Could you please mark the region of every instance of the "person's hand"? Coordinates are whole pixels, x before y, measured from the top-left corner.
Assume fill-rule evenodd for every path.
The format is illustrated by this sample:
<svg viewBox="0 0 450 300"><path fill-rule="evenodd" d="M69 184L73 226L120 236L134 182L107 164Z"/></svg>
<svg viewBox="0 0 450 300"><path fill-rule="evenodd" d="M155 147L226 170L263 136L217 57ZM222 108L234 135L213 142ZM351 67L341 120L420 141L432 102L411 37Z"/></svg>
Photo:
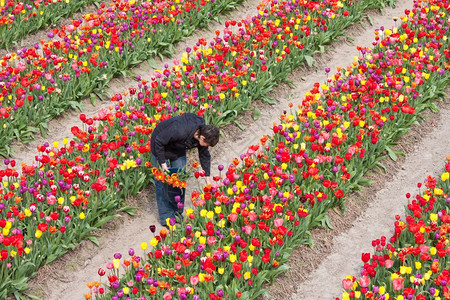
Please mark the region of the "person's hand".
<svg viewBox="0 0 450 300"><path fill-rule="evenodd" d="M206 176L208 177L205 177L206 183L207 185L211 185L212 184L210 176Z"/></svg>
<svg viewBox="0 0 450 300"><path fill-rule="evenodd" d="M162 163L161 166L161 167L164 172L168 172L169 170L166 163Z"/></svg>

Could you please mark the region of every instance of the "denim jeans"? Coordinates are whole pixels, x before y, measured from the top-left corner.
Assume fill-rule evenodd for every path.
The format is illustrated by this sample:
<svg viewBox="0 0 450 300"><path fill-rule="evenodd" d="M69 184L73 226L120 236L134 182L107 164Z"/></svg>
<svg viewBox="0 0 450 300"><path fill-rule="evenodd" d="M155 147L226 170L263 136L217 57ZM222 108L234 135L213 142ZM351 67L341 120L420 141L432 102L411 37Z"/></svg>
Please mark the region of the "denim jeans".
<svg viewBox="0 0 450 300"><path fill-rule="evenodd" d="M167 225L167 218L174 218L178 215L182 215L183 209L179 209L174 199L174 189L172 188L166 183L160 182L162 181L155 180L156 203L157 202L159 218L161 225ZM186 165L186 156L182 156L174 160L166 160L166 163L169 169L176 170L185 169ZM152 165L160 167L155 156L152 154ZM184 205L184 195L185 189L175 189L176 190L180 190L181 195L181 201Z"/></svg>

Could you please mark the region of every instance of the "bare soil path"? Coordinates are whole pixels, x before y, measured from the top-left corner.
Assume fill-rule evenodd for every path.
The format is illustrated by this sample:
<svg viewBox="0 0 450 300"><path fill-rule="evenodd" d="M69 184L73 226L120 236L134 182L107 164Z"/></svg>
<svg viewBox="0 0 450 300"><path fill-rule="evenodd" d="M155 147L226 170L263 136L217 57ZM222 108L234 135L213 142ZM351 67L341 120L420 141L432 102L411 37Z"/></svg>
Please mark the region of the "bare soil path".
<svg viewBox="0 0 450 300"><path fill-rule="evenodd" d="M312 250L302 246L293 254L291 262L292 270L282 276L269 288L267 299L333 299L340 295L340 282L347 273L357 274L361 252L369 252L371 240L390 233L394 214L402 212L404 203L400 201L406 192L414 192L416 183L424 178L426 174L439 172L445 155L449 155L450 139L448 135L450 111L447 104L438 115L431 117L435 125L431 126L431 119L425 122L429 129L424 139L414 147L406 146L409 153L401 163L392 164L389 176L392 180L388 184L382 179L372 190L378 190L376 195L369 190L348 198L348 212L344 217L332 213L331 219L336 229L330 232L320 229L314 231L315 246ZM315 82L325 82L327 78L324 68L329 67L333 73L337 67L345 67L353 62L353 57L359 55L355 46L370 47L374 37L374 31L381 26L388 28L394 24L393 17L402 16L405 9L411 8L412 0L398 0L396 9L387 8L383 13L371 12L370 17L346 31L346 38L330 46L324 54L316 57L317 65L312 68L299 68L288 79L295 83L295 88L284 85L277 87L270 95L279 101L276 106L260 103L255 104L262 114L255 122L250 111L239 120L245 130L241 130L236 126L228 126L223 130L224 136L213 150L213 171L218 164L228 165L234 157L239 157L251 144L255 144L263 134L268 134L272 125L290 102L297 103L306 92L310 90ZM126 216L108 224L99 234L100 247L84 241L78 248L52 264L43 268L38 277L31 282L33 292L44 299L83 299L83 292L87 291L86 282L96 280L97 270L108 262L116 252L127 253L129 248L139 249L139 243L150 240L149 224L158 224L153 188L149 187L133 199L128 199L130 204L139 206L138 214L133 218ZM58 141L71 136L70 127L82 124L78 119L80 112L73 111L51 122L47 138L37 137L35 142L26 145L14 144L15 157L17 161L31 163L36 153L36 146L46 141ZM179 58L187 46L192 46L200 37L210 40L216 30L221 29L223 25L215 23L175 47L174 58ZM259 0L249 0L223 19L240 20L255 13ZM107 94L120 93L137 84L131 78L114 79ZM143 63L132 72L149 80L155 69L147 63ZM99 109L110 105L107 100L94 107L86 100L84 113L89 116L96 114ZM160 67L167 63L172 65L172 60L168 58L153 62ZM198 186L192 181L187 193ZM352 204L352 200L363 199Z"/></svg>

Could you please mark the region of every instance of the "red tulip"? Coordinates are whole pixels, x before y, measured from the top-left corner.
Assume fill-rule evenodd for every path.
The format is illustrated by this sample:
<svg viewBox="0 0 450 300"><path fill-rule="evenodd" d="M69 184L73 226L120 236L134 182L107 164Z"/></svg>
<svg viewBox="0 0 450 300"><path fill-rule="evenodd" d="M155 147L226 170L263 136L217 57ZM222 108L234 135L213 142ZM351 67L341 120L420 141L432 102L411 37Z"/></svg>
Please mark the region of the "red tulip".
<svg viewBox="0 0 450 300"><path fill-rule="evenodd" d="M362 257L361 258L364 263L367 263L370 259L370 255L371 257L370 253L362 253Z"/></svg>

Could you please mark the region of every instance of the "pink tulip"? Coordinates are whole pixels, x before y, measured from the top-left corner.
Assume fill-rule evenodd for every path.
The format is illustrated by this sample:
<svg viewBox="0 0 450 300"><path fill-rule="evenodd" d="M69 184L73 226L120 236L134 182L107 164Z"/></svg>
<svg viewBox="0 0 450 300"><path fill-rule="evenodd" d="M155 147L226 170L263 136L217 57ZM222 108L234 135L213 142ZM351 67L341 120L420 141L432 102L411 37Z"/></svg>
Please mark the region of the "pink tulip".
<svg viewBox="0 0 450 300"><path fill-rule="evenodd" d="M422 254L423 253L427 253L430 247L424 244L421 244L419 247L419 248Z"/></svg>
<svg viewBox="0 0 450 300"><path fill-rule="evenodd" d="M47 202L50 206L51 205L55 204L57 200L55 196L53 195L49 195L51 196L47 197Z"/></svg>
<svg viewBox="0 0 450 300"><path fill-rule="evenodd" d="M101 176L100 176L97 181L100 185L104 185L106 182L106 178Z"/></svg>
<svg viewBox="0 0 450 300"><path fill-rule="evenodd" d="M194 286L196 286L199 282L199 277L198 275L194 275L190 277L190 283Z"/></svg>
<svg viewBox="0 0 450 300"><path fill-rule="evenodd" d="M20 72L24 71L26 67L26 64L25 63L20 61L20 62L17 63L17 68L18 68Z"/></svg>
<svg viewBox="0 0 450 300"><path fill-rule="evenodd" d="M385 261L385 267L388 269L392 267L394 263L394 261L389 259Z"/></svg>
<svg viewBox="0 0 450 300"><path fill-rule="evenodd" d="M276 226L277 228L283 225L284 220L280 218L276 218L274 221L275 228Z"/></svg>
<svg viewBox="0 0 450 300"><path fill-rule="evenodd" d="M208 246L209 245L214 245L217 241L217 239L213 236L209 236L207 239Z"/></svg>
<svg viewBox="0 0 450 300"><path fill-rule="evenodd" d="M250 235L252 232L253 228L251 226L247 225L248 226L245 226L244 230L246 234Z"/></svg>
<svg viewBox="0 0 450 300"><path fill-rule="evenodd" d="M363 287L368 287L368 286L370 282L370 278L365 275L363 276L359 279L360 286Z"/></svg>
<svg viewBox="0 0 450 300"><path fill-rule="evenodd" d="M396 277L398 278L393 279L393 288L395 291L399 291L403 289L403 282L404 278L400 277Z"/></svg>
<svg viewBox="0 0 450 300"><path fill-rule="evenodd" d="M75 29L75 27L71 24L67 26L66 27L66 31L68 31L70 33L74 31Z"/></svg>
<svg viewBox="0 0 450 300"><path fill-rule="evenodd" d="M342 280L342 285L345 290L347 290L351 289L353 285L353 281L351 279L347 278Z"/></svg>
<svg viewBox="0 0 450 300"><path fill-rule="evenodd" d="M237 219L238 215L236 213L232 213L228 216L228 220L231 222L235 222Z"/></svg>
<svg viewBox="0 0 450 300"><path fill-rule="evenodd" d="M100 109L98 113L98 117L103 120L104 119L105 119L108 114L108 110L105 108L101 108L103 109Z"/></svg>

